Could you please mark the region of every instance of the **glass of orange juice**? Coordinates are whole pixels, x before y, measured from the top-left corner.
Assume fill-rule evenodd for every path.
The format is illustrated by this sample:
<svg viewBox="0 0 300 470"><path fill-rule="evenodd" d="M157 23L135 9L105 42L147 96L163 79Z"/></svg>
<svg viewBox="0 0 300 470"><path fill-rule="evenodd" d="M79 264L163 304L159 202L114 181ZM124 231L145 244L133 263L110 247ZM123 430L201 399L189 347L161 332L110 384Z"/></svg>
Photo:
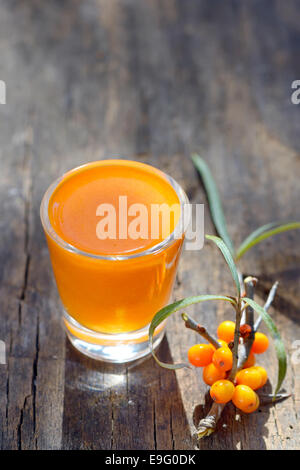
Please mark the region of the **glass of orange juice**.
<svg viewBox="0 0 300 470"><path fill-rule="evenodd" d="M52 184L45 193L41 205L41 218L46 237L55 278L63 307L63 319L66 332L72 344L83 353L93 358L110 362L128 362L149 354L148 339L149 323L156 312L168 303L174 282L185 232L190 216L190 209L186 194L174 179L154 167L138 162L126 160L103 160L85 164L66 173ZM164 332L164 325L155 332L154 347L160 343Z"/></svg>

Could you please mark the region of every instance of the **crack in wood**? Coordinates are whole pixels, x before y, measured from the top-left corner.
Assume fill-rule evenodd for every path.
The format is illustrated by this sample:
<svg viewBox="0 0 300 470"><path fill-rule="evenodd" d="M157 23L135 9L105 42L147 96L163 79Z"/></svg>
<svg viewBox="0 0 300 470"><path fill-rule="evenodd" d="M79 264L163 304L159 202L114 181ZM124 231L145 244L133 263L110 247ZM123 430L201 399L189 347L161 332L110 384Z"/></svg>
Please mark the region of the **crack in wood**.
<svg viewBox="0 0 300 470"><path fill-rule="evenodd" d="M18 311L18 329L19 331L21 326L22 320L22 313L23 303L26 297L27 287L28 283L28 279L30 260L30 254L28 253L27 252L26 257L25 267L23 283L21 291L19 298Z"/></svg>
<svg viewBox="0 0 300 470"><path fill-rule="evenodd" d="M36 340L35 347L36 345L35 355L33 363L32 384L33 407L33 425L34 435L36 432L36 397L37 385L36 383L38 374L38 370L39 348L39 316L37 316Z"/></svg>
<svg viewBox="0 0 300 470"><path fill-rule="evenodd" d="M113 449L114 447L114 403L112 395L112 390L110 394L111 410L111 431L110 448Z"/></svg>
<svg viewBox="0 0 300 470"><path fill-rule="evenodd" d="M298 420L298 415L296 402L295 397L296 390L295 389L296 384L295 383L295 379L296 373L293 361L291 361L291 366L292 372L291 376L292 394L291 398L292 398L293 407L295 415L296 420Z"/></svg>
<svg viewBox="0 0 300 470"><path fill-rule="evenodd" d="M153 435L154 449L157 450L157 437L156 420L156 412L155 399L153 402Z"/></svg>
<svg viewBox="0 0 300 470"><path fill-rule="evenodd" d="M170 425L170 430L172 445L172 450L176 449L175 448L175 443L173 427L173 421L172 410L172 406L171 404L170 411L170 417L169 421Z"/></svg>
<svg viewBox="0 0 300 470"><path fill-rule="evenodd" d="M7 364L7 371L6 388L6 409L5 413L6 419L6 426L7 430L9 426L8 416L9 404L9 379L10 377L9 372L10 368L9 370L10 361L8 357Z"/></svg>
<svg viewBox="0 0 300 470"><path fill-rule="evenodd" d="M31 396L32 395L28 395L26 396L25 396L23 405L20 411L20 417L19 422L17 428L17 442L18 450L22 450L22 428L24 416L25 408L26 410L27 401Z"/></svg>
<svg viewBox="0 0 300 470"><path fill-rule="evenodd" d="M284 438L284 436L281 431L281 429L279 425L277 416L276 403L273 407L273 412L275 427L278 435L281 441L283 442Z"/></svg>

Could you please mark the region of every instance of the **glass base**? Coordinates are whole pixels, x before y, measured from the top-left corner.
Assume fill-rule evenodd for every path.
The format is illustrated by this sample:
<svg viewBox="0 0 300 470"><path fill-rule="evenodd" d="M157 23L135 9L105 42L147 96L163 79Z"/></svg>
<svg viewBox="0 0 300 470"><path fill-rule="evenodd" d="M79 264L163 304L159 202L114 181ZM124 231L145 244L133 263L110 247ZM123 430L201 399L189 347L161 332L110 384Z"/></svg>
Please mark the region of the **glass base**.
<svg viewBox="0 0 300 470"><path fill-rule="evenodd" d="M150 351L148 341L148 335L149 325L139 330L131 332L119 334L110 334L97 332L89 329L81 325L75 320L64 310L63 317L65 329L68 337L75 348L85 355L97 360L113 363L124 363L133 361L149 355ZM154 349L158 346L163 338L165 322L163 322L156 330L153 342Z"/></svg>

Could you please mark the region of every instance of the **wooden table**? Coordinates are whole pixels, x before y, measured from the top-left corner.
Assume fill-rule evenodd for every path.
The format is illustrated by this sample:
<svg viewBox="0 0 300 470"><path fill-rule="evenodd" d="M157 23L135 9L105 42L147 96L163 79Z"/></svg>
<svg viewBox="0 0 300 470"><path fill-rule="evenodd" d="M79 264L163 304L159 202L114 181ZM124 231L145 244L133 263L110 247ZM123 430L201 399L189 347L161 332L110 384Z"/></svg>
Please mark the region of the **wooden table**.
<svg viewBox="0 0 300 470"><path fill-rule="evenodd" d="M7 105L0 105L1 168L0 243L0 339L6 342L6 365L0 363L0 390L1 448L9 449L194 449L194 422L206 412L201 371L180 371L176 373L160 369L151 358L139 364L112 366L90 360L77 353L65 338L61 325L60 306L39 217L39 207L42 195L49 184L66 170L87 161L120 155L155 165L172 175L183 185L191 201L206 203L205 233L214 233L202 185L189 158L191 151L198 151L209 163L221 192L232 238L238 243L254 228L275 219L299 218L299 106L291 103L291 83L300 77L299 46L299 3L295 0L279 1L116 0L3 1L0 5L0 78L7 84ZM262 303L273 281L280 280L278 295L271 312L282 334L288 353L289 365L284 387L293 397L273 407L261 407L258 413L236 419L234 408L228 405L216 434L200 442L200 449L299 449L300 367L291 357L300 338L299 293L299 234L295 230L263 243L243 259L241 269L259 277L257 302ZM174 292L174 299L202 293L234 293L230 274L216 248L207 244L201 252L184 251ZM167 333L158 354L166 361L185 359L188 347L198 339L195 333L184 330L179 314L169 320ZM214 329L222 318L232 318L231 309L218 302L189 308L189 313ZM266 366L273 384L277 380L273 346L260 362Z"/></svg>

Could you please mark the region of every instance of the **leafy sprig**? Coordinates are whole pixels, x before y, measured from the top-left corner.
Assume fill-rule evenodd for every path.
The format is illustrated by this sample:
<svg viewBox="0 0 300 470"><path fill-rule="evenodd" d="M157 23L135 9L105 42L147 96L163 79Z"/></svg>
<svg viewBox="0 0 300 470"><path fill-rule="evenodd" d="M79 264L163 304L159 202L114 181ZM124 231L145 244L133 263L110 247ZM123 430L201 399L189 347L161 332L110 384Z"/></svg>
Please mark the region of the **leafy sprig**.
<svg viewBox="0 0 300 470"><path fill-rule="evenodd" d="M196 153L192 157L193 162L201 177L207 194L211 215L217 232L230 251L235 261L240 260L245 253L257 244L270 237L286 231L300 228L300 221L289 221L284 223L278 222L271 222L260 227L251 233L241 244L236 251L228 233L225 216L215 182L206 162ZM275 325L266 311L266 310L256 304L260 308L253 308L260 316L258 323L259 325L261 319L265 322L273 338L275 338L275 346L278 362L278 380L275 392L275 396L278 391L284 379L286 372L286 356L283 343L282 342L278 330L274 330ZM210 201L217 201L217 204L211 204ZM238 268L236 268L239 275L240 274ZM232 262L230 268L232 271Z"/></svg>
<svg viewBox="0 0 300 470"><path fill-rule="evenodd" d="M278 283L275 283L270 292L266 303L263 308L253 300L256 278L248 277L245 281L236 264L241 257L253 247L267 238L285 231L300 228L300 221L289 221L284 223L272 222L258 228L247 237L236 250L227 228L225 216L217 187L211 172L205 161L199 155L193 154L191 158L202 179L207 196L213 222L218 236L212 235L206 235L206 239L215 243L220 250L230 270L237 292L236 297L221 295L204 295L189 297L173 303L161 309L153 318L149 330L149 345L154 358L159 365L165 368L173 370L189 366L185 363L173 364L167 364L160 361L153 350L153 340L156 328L172 314L187 307L204 301L221 300L229 302L236 311L236 325L233 349L233 365L228 378L233 381L238 370L246 360L251 349L254 334L263 319L274 341L278 364L278 376L277 383L272 399L276 400L289 397L278 393L286 374L287 364L286 354L283 342L274 322L267 311L274 297ZM199 438L212 433L220 416L224 406L214 403L208 415L201 421L198 433ZM246 312L246 318L251 318L251 327L253 332L247 348L247 340L240 346L239 341L239 329L243 312ZM195 330L207 339L210 335L205 328L199 325L184 313L182 317L187 327ZM259 316L254 326L253 317L254 310ZM246 292L251 295L246 297Z"/></svg>
<svg viewBox="0 0 300 470"><path fill-rule="evenodd" d="M231 298L226 296L216 295L199 295L201 296L188 297L173 303L165 307L158 311L152 320L149 329L149 341L150 349L154 358L159 365L165 368L173 370L179 369L185 367L190 367L185 363L173 364L169 364L161 362L157 357L154 352L153 347L153 339L156 328L170 316L170 315L191 305L205 301L214 300L220 300L227 301L233 304L236 302Z"/></svg>

